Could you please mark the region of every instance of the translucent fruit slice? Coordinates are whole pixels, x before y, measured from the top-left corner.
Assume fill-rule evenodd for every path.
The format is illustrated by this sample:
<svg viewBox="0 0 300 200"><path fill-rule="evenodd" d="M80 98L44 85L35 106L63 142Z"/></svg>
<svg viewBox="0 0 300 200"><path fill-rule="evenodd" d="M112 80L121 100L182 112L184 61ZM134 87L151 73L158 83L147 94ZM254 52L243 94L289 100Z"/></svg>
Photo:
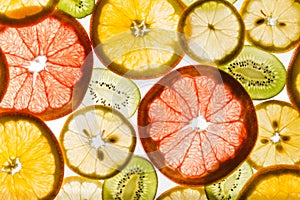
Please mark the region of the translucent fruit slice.
<svg viewBox="0 0 300 200"><path fill-rule="evenodd" d="M91 14L94 8L95 2L95 0L60 0L57 6L57 8L67 13L76 18L83 18Z"/></svg>
<svg viewBox="0 0 300 200"><path fill-rule="evenodd" d="M254 106L250 97L241 84L228 74L211 66L200 65L198 66L186 66L170 73L160 80L152 87L141 101L138 112L138 128L141 141L144 148L154 165L165 175L176 183L188 185L206 185L221 179L230 173L244 161L254 146L257 136L257 122Z"/></svg>
<svg viewBox="0 0 300 200"><path fill-rule="evenodd" d="M126 117L131 117L135 113L137 108L140 101L140 92L138 86L134 82L129 79L120 76L110 71L110 70L98 68L94 68L92 74L91 80L88 87L88 90L83 100L83 105L91 105L98 104L111 107L119 111Z"/></svg>
<svg viewBox="0 0 300 200"><path fill-rule="evenodd" d="M72 176L64 178L62 186L55 200L101 200L102 198L102 184L100 181L96 180L87 179L81 176Z"/></svg>
<svg viewBox="0 0 300 200"><path fill-rule="evenodd" d="M178 27L178 32L180 40L180 43L183 49L190 57L199 62L217 65L225 64L237 56L243 48L244 40L244 31L245 29L243 21L239 13L233 5L227 1L223 0L210 0L204 1L200 0L188 7L181 16Z"/></svg>
<svg viewBox="0 0 300 200"><path fill-rule="evenodd" d="M204 187L189 187L177 186L166 191L159 196L156 200L207 200L207 197L203 188Z"/></svg>
<svg viewBox="0 0 300 200"><path fill-rule="evenodd" d="M232 61L225 65L219 66L219 68L230 74L238 80L244 87L250 95L252 99L267 99L273 97L282 91L285 85L286 81L286 70L283 64L276 56L272 54L262 50L255 47L246 45L243 49L241 53Z"/></svg>
<svg viewBox="0 0 300 200"><path fill-rule="evenodd" d="M60 135L60 140L66 162L70 169L79 174L85 177L95 179L105 179L113 176L123 169L130 159L135 148L136 142L136 138L134 129L128 120L120 113L112 108L99 105L94 105L78 110L70 115L66 121Z"/></svg>
<svg viewBox="0 0 300 200"><path fill-rule="evenodd" d="M300 67L299 69L300 63L300 42L299 44L295 50L294 51L289 64L287 72L286 87L289 99L294 107L298 109L299 112L300 110Z"/></svg>
<svg viewBox="0 0 300 200"><path fill-rule="evenodd" d="M5 93L8 85L9 75L8 68L8 64L6 59L2 51L0 49L0 84L1 82L0 87L0 102L4 96Z"/></svg>
<svg viewBox="0 0 300 200"><path fill-rule="evenodd" d="M38 116L45 120L49 120L58 118L70 113L79 106L85 94L92 71L93 57L88 55L92 52L89 37L80 23L70 16L60 11L57 11L49 17L37 24L20 28L5 27L0 30L0 45L6 57L9 67L9 85L4 97L0 104L0 111L21 111ZM73 95L74 90L80 91Z"/></svg>
<svg viewBox="0 0 300 200"><path fill-rule="evenodd" d="M154 167L149 161L142 157L138 156L134 156L128 164L120 173L113 177L108 179L104 180L103 187L103 194L102 198L104 199L133 200L139 199L144 200L154 200L156 194L158 183L157 175Z"/></svg>
<svg viewBox="0 0 300 200"><path fill-rule="evenodd" d="M277 100L270 100L256 105L256 111L258 120L259 130L258 138L255 146L249 157L251 163L255 168L259 168L268 166L276 164L296 164L300 162L300 116L297 110L290 104L286 102Z"/></svg>
<svg viewBox="0 0 300 200"><path fill-rule="evenodd" d="M199 0L179 0L184 6L189 7L189 6ZM231 3L232 3L232 4L236 2L236 0L226 0Z"/></svg>
<svg viewBox="0 0 300 200"><path fill-rule="evenodd" d="M97 3L92 15L91 26L91 36L96 54L105 66L116 73L134 79L146 79L156 77L166 73L176 66L181 59L183 54L179 46L176 31L179 18L183 11L182 7L177 0L135 0L137 1L128 0L116 1L102 0Z"/></svg>
<svg viewBox="0 0 300 200"><path fill-rule="evenodd" d="M0 181L1 179L0 189L1 199L11 199L26 200L30 199L35 200L46 200L53 199L57 194L61 186L63 180L64 168L64 162L60 146L55 136L43 121L33 116L15 112L13 113L0 113L0 120Z"/></svg>
<svg viewBox="0 0 300 200"><path fill-rule="evenodd" d="M299 21L300 15L300 2L293 0L279 0L275 1L271 0L245 0L241 8L240 12L244 21L246 29L246 38L248 42L264 50L273 52L280 53L288 51L296 46L300 39L300 25Z"/></svg>
<svg viewBox="0 0 300 200"><path fill-rule="evenodd" d="M251 177L241 191L237 199L240 200L257 200L261 199L268 200L281 200L286 199L291 200L295 200L299 199L300 193L300 170L299 166L291 165L275 165L261 169Z"/></svg>
<svg viewBox="0 0 300 200"><path fill-rule="evenodd" d="M59 0L25 0L27 1L21 0L0 0L0 24L3 24L11 26L22 26L36 23L42 20L48 16L55 8Z"/></svg>

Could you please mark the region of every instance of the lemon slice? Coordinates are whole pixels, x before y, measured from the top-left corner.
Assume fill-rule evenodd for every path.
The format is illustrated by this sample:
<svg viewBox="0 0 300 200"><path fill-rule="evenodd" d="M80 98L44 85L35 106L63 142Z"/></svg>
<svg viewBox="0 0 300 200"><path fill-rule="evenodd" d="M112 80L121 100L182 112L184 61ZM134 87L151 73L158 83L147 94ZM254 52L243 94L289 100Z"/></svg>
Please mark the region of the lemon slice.
<svg viewBox="0 0 300 200"><path fill-rule="evenodd" d="M191 5L193 3L199 0L179 0L183 5L187 7ZM232 4L236 2L236 0L226 0L231 3L232 3Z"/></svg>
<svg viewBox="0 0 300 200"><path fill-rule="evenodd" d="M128 120L119 112L111 108L99 105L92 105L79 110L70 115L66 121L60 135L60 140L66 162L70 169L79 174L85 177L95 179L103 179L108 178L118 173L127 164L131 157L135 148L136 140L134 129Z"/></svg>
<svg viewBox="0 0 300 200"><path fill-rule="evenodd" d="M299 199L300 195L300 170L299 166L291 165L275 165L261 169L249 179L239 194L237 200L246 200L244 199L251 200L295 200Z"/></svg>
<svg viewBox="0 0 300 200"><path fill-rule="evenodd" d="M204 187L191 187L177 186L175 187L170 189L161 194L157 199L158 200L207 200L207 197L203 188Z"/></svg>
<svg viewBox="0 0 300 200"><path fill-rule="evenodd" d="M300 38L300 25L299 21L300 15L300 2L293 0L245 0L240 11L244 21L246 29L246 39L252 44L265 50L278 53L285 52L295 47L295 45L299 42Z"/></svg>
<svg viewBox="0 0 300 200"><path fill-rule="evenodd" d="M11 199L26 200L38 200L42 199L46 200L53 199L57 194L63 181L64 165L63 159L60 147L54 135L44 122L39 119L32 116L19 113L2 113L0 117L0 185L0 199L7 200Z"/></svg>
<svg viewBox="0 0 300 200"><path fill-rule="evenodd" d="M181 46L188 55L195 60L201 63L220 65L228 62L235 58L242 49L244 41L244 33L245 27L242 19L235 7L230 3L224 0L208 0L206 1L198 1L187 8L181 17L179 22L178 29Z"/></svg>
<svg viewBox="0 0 300 200"><path fill-rule="evenodd" d="M282 101L274 100L270 100L256 105L256 111L258 120L259 130L258 138L254 148L249 157L250 161L255 168L259 168L268 166L276 164L296 164L300 162L300 117L298 111L292 107L289 103Z"/></svg>
<svg viewBox="0 0 300 200"><path fill-rule="evenodd" d="M102 0L97 3L92 15L91 26L91 36L96 54L105 66L116 73L134 79L146 79L156 77L166 73L176 66L181 59L183 55L182 51L179 46L176 31L179 18L183 11L182 7L177 0L121 0L114 1L108 0Z"/></svg>
<svg viewBox="0 0 300 200"><path fill-rule="evenodd" d="M67 177L63 180L63 184L55 200L74 200L78 199L87 200L101 200L102 198L102 184L100 181L96 180L87 179L83 177L79 176L69 176L71 177Z"/></svg>

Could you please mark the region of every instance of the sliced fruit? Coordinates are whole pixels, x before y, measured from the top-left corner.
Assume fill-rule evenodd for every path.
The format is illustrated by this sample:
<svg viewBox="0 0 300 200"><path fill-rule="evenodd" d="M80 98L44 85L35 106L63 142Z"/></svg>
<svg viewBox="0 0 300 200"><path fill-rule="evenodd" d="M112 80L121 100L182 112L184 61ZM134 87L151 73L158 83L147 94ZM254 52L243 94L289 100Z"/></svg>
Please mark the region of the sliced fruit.
<svg viewBox="0 0 300 200"><path fill-rule="evenodd" d="M185 7L189 7L191 4L196 2L200 0L179 0ZM231 3L232 3L232 4L236 2L236 0L226 0Z"/></svg>
<svg viewBox="0 0 300 200"><path fill-rule="evenodd" d="M106 69L94 68L92 73L92 77L88 87L88 90L83 100L83 105L91 105L98 104L111 107L121 112L125 117L129 118L135 113L137 108L140 101L140 92L138 86L134 82L129 79L120 76Z"/></svg>
<svg viewBox="0 0 300 200"><path fill-rule="evenodd" d="M36 23L43 20L45 18L54 10L59 0L28 0L24 1L20 0L1 0L0 3L1 7L0 8L0 24L3 24L11 26L22 26Z"/></svg>
<svg viewBox="0 0 300 200"><path fill-rule="evenodd" d="M232 61L225 65L218 67L221 69L230 74L242 84L246 90L250 95L252 99L267 99L273 97L282 91L285 85L286 81L286 70L283 64L276 56L272 54L252 46L244 46L244 48L240 54Z"/></svg>
<svg viewBox="0 0 300 200"><path fill-rule="evenodd" d="M137 199L146 200L153 200L156 194L158 182L156 172L154 168L150 162L144 158L138 156L134 156L128 164L120 173L113 177L109 179L104 180L102 198L105 199L133 200Z"/></svg>
<svg viewBox="0 0 300 200"><path fill-rule="evenodd" d="M295 200L299 199L300 195L300 170L299 166L291 165L274 165L261 169L251 177L243 188L239 195L237 199L242 200L256 200L260 199L271 200L281 200L286 199L291 200Z"/></svg>
<svg viewBox="0 0 300 200"><path fill-rule="evenodd" d="M207 198L204 190L203 187L187 187L177 186L166 191L159 196L156 200L207 200Z"/></svg>
<svg viewBox="0 0 300 200"><path fill-rule="evenodd" d="M245 161L242 165L229 176L217 183L212 184L207 186L205 186L205 191L207 196L209 200L215 200L222 199L233 200L237 198L238 194L248 179L252 176L253 172L253 171L250 165L246 162Z"/></svg>
<svg viewBox="0 0 300 200"><path fill-rule="evenodd" d="M95 179L105 179L113 176L123 169L130 159L134 151L136 142L136 138L134 129L128 120L120 113L112 108L99 105L94 105L78 110L70 115L66 121L60 135L60 139L66 163L71 170L85 177Z"/></svg>
<svg viewBox="0 0 300 200"><path fill-rule="evenodd" d="M13 112L15 113L0 113L0 181L1 179L0 189L1 199L6 200L11 199L26 200L30 199L35 200L46 200L53 199L57 194L61 186L63 180L64 168L64 163L59 143L54 135L44 122L33 116L21 113Z"/></svg>
<svg viewBox="0 0 300 200"><path fill-rule="evenodd" d="M288 97L294 107L298 109L299 112L300 110L300 67L299 69L300 63L300 42L299 45L297 47L294 51L289 64L287 72L286 87L288 95Z"/></svg>
<svg viewBox="0 0 300 200"><path fill-rule="evenodd" d="M9 67L9 85L4 97L0 104L0 111L20 111L33 114L45 120L50 120L58 118L70 113L79 106L85 94L91 75L92 69L93 57L88 55L92 52L89 37L80 23L70 16L58 11L43 21L37 24L20 28L6 27L0 30L0 45L6 57ZM73 92L77 90L81 92Z"/></svg>
<svg viewBox="0 0 300 200"><path fill-rule="evenodd" d="M177 183L187 185L206 185L217 181L223 178L230 173L244 161L254 146L257 136L257 122L254 106L250 97L241 84L228 74L211 66L200 65L198 66L186 66L170 73L160 80L152 87L141 101L138 112L138 128L141 141L144 149L155 166L165 175L170 179Z"/></svg>
<svg viewBox="0 0 300 200"><path fill-rule="evenodd" d="M176 66L181 59L183 55L178 43L176 31L179 18L183 11L183 9L177 0L139 0L135 1L129 0L119 0L117 1L103 0L97 3L94 10L91 21L91 36L96 54L105 66L114 72L120 75L135 79L146 79L156 77L166 73Z"/></svg>
<svg viewBox="0 0 300 200"><path fill-rule="evenodd" d="M8 85L9 75L8 68L8 64L6 59L2 51L0 49L0 84L1 82L0 87L0 102L4 96L5 93Z"/></svg>
<svg viewBox="0 0 300 200"><path fill-rule="evenodd" d="M76 18L83 18L91 14L93 10L95 4L95 0L60 0L57 6L57 8L67 13Z"/></svg>
<svg viewBox="0 0 300 200"><path fill-rule="evenodd" d="M298 145L300 142L300 117L298 111L290 104L286 102L277 100L269 100L256 105L256 110L258 121L259 129L258 138L255 146L249 157L251 163L255 168L259 168L268 166L276 164L296 164L300 162L300 146Z"/></svg>
<svg viewBox="0 0 300 200"><path fill-rule="evenodd" d="M275 1L271 0L245 0L242 5L240 12L245 24L246 30L246 38L248 42L264 50L272 52L280 53L285 52L290 50L296 46L300 39L300 24L298 19L300 18L300 2L296 0L279 0Z"/></svg>
<svg viewBox="0 0 300 200"><path fill-rule="evenodd" d="M244 29L245 29L243 21L238 11L232 4L224 0L205 0L207 1L200 0L188 7L180 18L178 29L178 35L180 39L180 43L185 53L198 62L216 65L221 65L230 61L238 55L243 48L244 40Z"/></svg>
<svg viewBox="0 0 300 200"><path fill-rule="evenodd" d="M96 180L87 179L81 176L72 176L64 178L62 186L55 200L101 200L102 198L102 184L100 181Z"/></svg>

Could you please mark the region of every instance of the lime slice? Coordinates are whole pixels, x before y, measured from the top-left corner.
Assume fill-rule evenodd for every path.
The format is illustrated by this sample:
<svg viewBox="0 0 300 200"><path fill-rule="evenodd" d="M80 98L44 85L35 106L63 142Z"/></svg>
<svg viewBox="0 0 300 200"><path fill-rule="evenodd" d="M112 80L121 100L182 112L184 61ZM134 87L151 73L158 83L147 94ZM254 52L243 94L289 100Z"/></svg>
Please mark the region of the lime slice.
<svg viewBox="0 0 300 200"><path fill-rule="evenodd" d="M92 106L89 106L79 110L70 115L66 121L60 135L60 140L65 158L67 164L71 170L85 177L95 179L104 179L112 176L116 174L127 164L131 157L135 148L136 141L135 132L129 121L119 112L111 108L99 105Z"/></svg>

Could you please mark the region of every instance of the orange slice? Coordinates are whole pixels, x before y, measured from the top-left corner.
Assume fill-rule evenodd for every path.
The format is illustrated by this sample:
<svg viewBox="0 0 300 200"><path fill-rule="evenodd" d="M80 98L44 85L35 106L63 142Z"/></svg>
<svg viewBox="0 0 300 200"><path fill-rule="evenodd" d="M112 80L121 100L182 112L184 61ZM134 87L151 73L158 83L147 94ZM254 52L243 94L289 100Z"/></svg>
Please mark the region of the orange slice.
<svg viewBox="0 0 300 200"><path fill-rule="evenodd" d="M59 1L60 0L25 0L27 1L21 0L0 0L0 23L11 26L22 26L36 23L42 20L50 14L55 8L55 7Z"/></svg>
<svg viewBox="0 0 300 200"><path fill-rule="evenodd" d="M262 200L260 199L269 200L295 200L299 199L300 195L300 170L299 166L291 165L275 165L270 167L262 168L248 180L246 184L241 191L237 199L240 200Z"/></svg>
<svg viewBox="0 0 300 200"><path fill-rule="evenodd" d="M142 100L138 112L138 129L142 145L153 163L161 172L176 183L188 185L206 185L221 179L230 173L247 158L255 143L257 136L257 121L254 106L250 97L241 84L228 74L211 66L200 65L198 66L186 66L170 73L155 84L148 92Z"/></svg>
<svg viewBox="0 0 300 200"><path fill-rule="evenodd" d="M178 186L173 188L172 188L162 193L156 200L207 200L207 197L203 188L204 187L186 187Z"/></svg>
<svg viewBox="0 0 300 200"><path fill-rule="evenodd" d="M179 62L182 57L182 52L179 46L176 33L178 21L183 9L177 0L119 0L115 1L109 0L103 0L98 2L92 15L91 26L91 36L96 54L103 64L116 73L134 79L143 79L157 77L171 70Z"/></svg>
<svg viewBox="0 0 300 200"><path fill-rule="evenodd" d="M88 56L91 51L91 45L87 34L78 21L62 12L57 11L43 21L35 25L20 28L6 27L0 30L0 45L6 57L9 67L9 84L5 95L0 104L0 111L21 111L36 115L45 120L55 119L63 116L69 113L74 109L79 106L87 89L91 75L92 67L92 56ZM74 90L80 90L73 95Z"/></svg>
<svg viewBox="0 0 300 200"><path fill-rule="evenodd" d="M57 194L61 186L63 180L64 168L64 164L60 146L55 136L43 121L33 116L20 113L0 113L0 120L0 183L1 181L0 190L1 198L6 200L11 199L26 200L30 199L35 200L41 199L46 200L53 199Z"/></svg>
<svg viewBox="0 0 300 200"><path fill-rule="evenodd" d="M62 186L55 200L77 200L75 199L82 200L101 200L102 192L102 184L100 181L96 180L87 179L83 177L79 176L72 176L64 178Z"/></svg>

